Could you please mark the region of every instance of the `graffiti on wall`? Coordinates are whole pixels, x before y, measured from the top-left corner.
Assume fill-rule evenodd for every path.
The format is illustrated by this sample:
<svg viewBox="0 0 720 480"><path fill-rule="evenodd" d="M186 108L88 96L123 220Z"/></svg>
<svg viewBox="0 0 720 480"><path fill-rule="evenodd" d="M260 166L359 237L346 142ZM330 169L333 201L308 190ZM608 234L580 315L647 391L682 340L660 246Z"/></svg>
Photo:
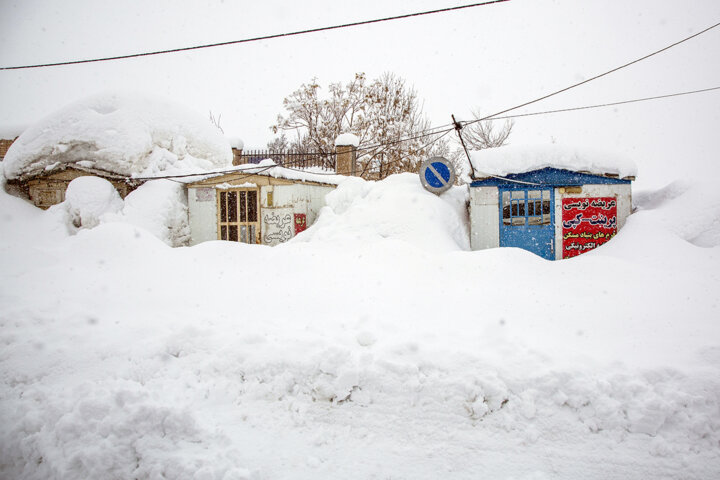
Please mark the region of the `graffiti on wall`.
<svg viewBox="0 0 720 480"><path fill-rule="evenodd" d="M598 198L562 198L562 212L563 258L570 258L595 248L609 241L617 232L617 199L612 197L602 197Z"/></svg>
<svg viewBox="0 0 720 480"><path fill-rule="evenodd" d="M272 209L263 209L262 217L263 225L263 243L267 245L276 245L287 241L292 238L294 234L293 229L293 217L292 208L274 208Z"/></svg>

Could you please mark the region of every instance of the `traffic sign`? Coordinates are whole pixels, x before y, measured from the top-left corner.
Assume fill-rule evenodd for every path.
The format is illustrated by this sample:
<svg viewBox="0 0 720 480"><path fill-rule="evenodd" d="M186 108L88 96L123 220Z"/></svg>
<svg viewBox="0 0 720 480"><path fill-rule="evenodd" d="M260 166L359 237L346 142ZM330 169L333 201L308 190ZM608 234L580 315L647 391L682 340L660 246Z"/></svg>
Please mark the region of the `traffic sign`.
<svg viewBox="0 0 720 480"><path fill-rule="evenodd" d="M443 157L432 157L424 162L421 166L419 173L421 182L424 188L429 191L436 194L440 194L449 189L454 183L456 178L453 166L448 160Z"/></svg>

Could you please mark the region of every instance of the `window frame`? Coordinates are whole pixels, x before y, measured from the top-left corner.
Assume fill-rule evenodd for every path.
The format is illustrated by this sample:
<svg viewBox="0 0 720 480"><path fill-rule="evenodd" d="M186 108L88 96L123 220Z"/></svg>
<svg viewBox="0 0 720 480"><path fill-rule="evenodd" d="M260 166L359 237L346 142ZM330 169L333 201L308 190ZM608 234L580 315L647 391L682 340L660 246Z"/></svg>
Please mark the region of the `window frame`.
<svg viewBox="0 0 720 480"><path fill-rule="evenodd" d="M521 226L525 227L532 226L546 226L552 224L552 190L545 188L532 189L502 190L500 200L502 207L501 223L506 227L510 227ZM533 196L532 193L539 193L539 196ZM540 204L540 213L536 213ZM532 209L532 215L529 213Z"/></svg>
<svg viewBox="0 0 720 480"><path fill-rule="evenodd" d="M241 243L259 244L261 239L260 230L260 189L255 187L235 187L224 189L219 189L216 196L217 216L217 240L233 241ZM254 195L254 203L250 198Z"/></svg>

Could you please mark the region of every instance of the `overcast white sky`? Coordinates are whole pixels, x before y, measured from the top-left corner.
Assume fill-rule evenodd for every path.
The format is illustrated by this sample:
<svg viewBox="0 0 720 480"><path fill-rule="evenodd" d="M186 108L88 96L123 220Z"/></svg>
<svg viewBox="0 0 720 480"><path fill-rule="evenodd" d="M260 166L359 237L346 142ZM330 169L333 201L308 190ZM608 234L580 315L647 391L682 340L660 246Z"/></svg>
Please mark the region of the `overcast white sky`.
<svg viewBox="0 0 720 480"><path fill-rule="evenodd" d="M263 147L272 136L269 127L282 109L282 99L303 83L317 76L321 84L350 80L355 72L365 72L372 78L387 70L397 73L415 87L433 124L447 124L451 114L468 120L472 107L490 113L527 101L640 57L720 21L720 2L714 0L513 0L505 3L399 21L241 45L103 63L0 72L0 134L8 135L85 95L122 88L157 94L184 104L205 116L212 109L228 134L244 139L247 148ZM0 0L0 67L116 55L226 41L472 3L468 1L431 0L363 1L320 0L304 2L268 1L173 0L101 2L91 0ZM515 144L552 142L599 147L630 156L639 164L639 185L658 186L690 172L719 175L720 127L720 91L607 109L518 119L511 142ZM527 112L579 106L720 86L720 27L656 57L605 78L519 111Z"/></svg>

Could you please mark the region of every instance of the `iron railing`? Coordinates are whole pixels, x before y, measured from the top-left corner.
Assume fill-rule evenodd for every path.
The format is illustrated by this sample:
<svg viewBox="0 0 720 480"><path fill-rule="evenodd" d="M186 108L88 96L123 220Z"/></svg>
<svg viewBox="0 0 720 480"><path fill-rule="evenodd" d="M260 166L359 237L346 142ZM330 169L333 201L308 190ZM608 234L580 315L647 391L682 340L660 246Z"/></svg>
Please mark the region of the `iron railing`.
<svg viewBox="0 0 720 480"><path fill-rule="evenodd" d="M335 170L336 166L336 153L324 153L304 152L292 150L287 151L265 150L243 150L239 156L241 164L258 163L265 159L271 159L279 165L287 167L298 168L303 168L318 167L330 170Z"/></svg>

